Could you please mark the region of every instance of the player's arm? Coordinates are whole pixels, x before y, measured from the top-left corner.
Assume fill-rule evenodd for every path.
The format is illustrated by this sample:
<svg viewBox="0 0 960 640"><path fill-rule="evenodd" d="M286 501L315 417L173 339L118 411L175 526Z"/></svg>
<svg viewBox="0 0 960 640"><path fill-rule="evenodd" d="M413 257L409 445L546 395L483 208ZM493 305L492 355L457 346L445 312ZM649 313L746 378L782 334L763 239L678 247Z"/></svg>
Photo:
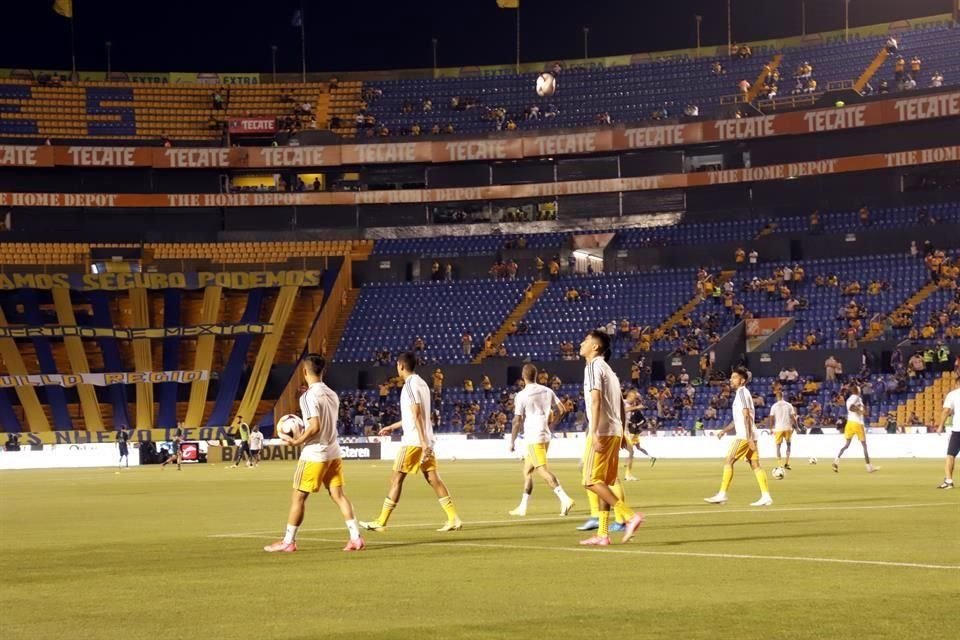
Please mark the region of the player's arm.
<svg viewBox="0 0 960 640"><path fill-rule="evenodd" d="M556 394L552 394L553 408L549 416L548 429L552 432L553 428L561 421L566 413L565 407Z"/></svg>
<svg viewBox="0 0 960 640"><path fill-rule="evenodd" d="M304 431L298 436L294 438L281 433L280 436L289 444L293 446L300 446L319 432L320 428L320 416L311 416L307 421Z"/></svg>
<svg viewBox="0 0 960 640"><path fill-rule="evenodd" d="M937 433L942 433L945 429L947 420L953 415L953 408L944 408L941 417L940 421L938 426Z"/></svg>
<svg viewBox="0 0 960 640"><path fill-rule="evenodd" d="M588 422L588 437L591 437L594 450L599 452L601 449L601 444L596 434L597 426L599 422L601 402L602 402L600 389L592 389L586 399L587 411L589 419Z"/></svg>
<svg viewBox="0 0 960 640"><path fill-rule="evenodd" d="M399 429L402 425L402 421L399 421L383 427L378 431L378 436L386 436Z"/></svg>
<svg viewBox="0 0 960 640"><path fill-rule="evenodd" d="M735 426L734 422L731 422L717 432L717 439L721 439L728 433L734 430Z"/></svg>
<svg viewBox="0 0 960 640"><path fill-rule="evenodd" d="M515 449L515 443L521 427L523 422L523 416L519 414L516 414L513 419L512 424L512 429L510 438L509 451L513 452Z"/></svg>
<svg viewBox="0 0 960 640"><path fill-rule="evenodd" d="M755 426L753 412L749 407L744 407L743 412L744 422L748 445L752 450L756 450Z"/></svg>
<svg viewBox="0 0 960 640"><path fill-rule="evenodd" d="M621 401L620 408L620 414L623 436L621 439L621 448L629 452L632 448L632 444L630 440L627 428L627 410L625 401Z"/></svg>

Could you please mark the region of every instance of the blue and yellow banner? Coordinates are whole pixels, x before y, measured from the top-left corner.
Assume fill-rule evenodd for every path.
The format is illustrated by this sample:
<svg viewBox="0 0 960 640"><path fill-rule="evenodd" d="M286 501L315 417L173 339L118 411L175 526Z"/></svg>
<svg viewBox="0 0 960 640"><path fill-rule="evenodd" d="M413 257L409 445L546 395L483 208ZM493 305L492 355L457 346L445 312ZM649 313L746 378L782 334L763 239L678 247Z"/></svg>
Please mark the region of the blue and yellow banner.
<svg viewBox="0 0 960 640"><path fill-rule="evenodd" d="M244 335L266 335L273 332L273 326L269 323L242 323L233 325L202 324L189 326L129 328L113 327L98 327L71 325L53 325L37 326L15 325L0 326L0 338L26 339L31 338L69 338L74 337L91 339L102 338L112 338L124 340L174 338L185 337L214 336L226 337Z"/></svg>
<svg viewBox="0 0 960 640"><path fill-rule="evenodd" d="M167 289L201 289L212 286L240 290L258 288L277 288L286 286L315 287L320 285L321 274L320 270L291 270L287 271L224 272L116 273L95 274L73 273L0 273L0 290L12 290L27 288L47 290L61 288L66 288L81 291L122 291L138 288L158 290Z"/></svg>

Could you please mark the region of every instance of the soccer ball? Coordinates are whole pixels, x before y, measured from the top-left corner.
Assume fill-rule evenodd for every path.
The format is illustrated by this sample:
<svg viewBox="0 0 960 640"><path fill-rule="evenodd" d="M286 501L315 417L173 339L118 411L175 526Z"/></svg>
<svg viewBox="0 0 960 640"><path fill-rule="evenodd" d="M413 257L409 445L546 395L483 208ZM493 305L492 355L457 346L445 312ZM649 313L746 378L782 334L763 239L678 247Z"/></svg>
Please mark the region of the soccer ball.
<svg viewBox="0 0 960 640"><path fill-rule="evenodd" d="M295 438L303 433L305 427L301 418L294 414L286 414L280 418L276 426L276 431L278 436L282 434L291 438Z"/></svg>
<svg viewBox="0 0 960 640"><path fill-rule="evenodd" d="M809 462L810 465L816 465L817 463L817 458L813 457L811 457L808 462Z"/></svg>
<svg viewBox="0 0 960 640"><path fill-rule="evenodd" d="M772 470L772 474L774 478L780 480L784 479L785 475L785 471L783 467L778 466Z"/></svg>
<svg viewBox="0 0 960 640"><path fill-rule="evenodd" d="M539 75L536 82L536 92L541 97L545 97L553 95L556 90L556 79L551 73L545 72Z"/></svg>

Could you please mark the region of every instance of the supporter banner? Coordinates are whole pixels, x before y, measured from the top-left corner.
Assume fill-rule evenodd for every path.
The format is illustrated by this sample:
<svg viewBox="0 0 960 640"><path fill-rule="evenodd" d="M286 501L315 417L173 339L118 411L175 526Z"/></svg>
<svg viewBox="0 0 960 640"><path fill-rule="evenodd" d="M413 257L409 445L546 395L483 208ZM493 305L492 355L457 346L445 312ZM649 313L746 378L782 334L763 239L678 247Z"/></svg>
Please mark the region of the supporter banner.
<svg viewBox="0 0 960 640"><path fill-rule="evenodd" d="M4 444L2 437L18 436L19 443L22 447L45 444L66 444L77 445L101 443L115 443L117 431L94 431L68 430L66 431L34 432L25 432L17 434L0 434L0 445ZM235 434L232 427L224 426L220 427L183 427L183 440L188 441L198 441L223 440L232 442ZM172 440L176 431L175 427L154 429L135 429L129 432L129 442L168 442Z"/></svg>
<svg viewBox="0 0 960 640"><path fill-rule="evenodd" d="M754 318L746 321L746 334L748 338L758 337L771 335L790 321L790 318Z"/></svg>
<svg viewBox="0 0 960 640"><path fill-rule="evenodd" d="M127 372L105 373L57 374L25 375L0 375L0 388L7 388L29 386L36 387L49 385L53 386L72 387L81 384L104 386L115 384L161 383L167 382L186 383L209 379L209 371L162 371L160 372Z"/></svg>
<svg viewBox="0 0 960 640"><path fill-rule="evenodd" d="M320 270L291 270L287 271L224 272L118 273L94 274L68 273L12 273L0 273L0 290L13 290L21 288L43 289L68 288L81 291L121 291L133 288L160 289L198 289L214 286L230 289L275 288L287 286L315 287L320 285L321 274ZM136 206L169 206L165 205L131 205ZM132 206L122 204L105 206ZM1 203L5 194L0 194ZM45 205L50 206L67 206L63 205ZM121 202L126 200L121 196Z"/></svg>
<svg viewBox="0 0 960 640"><path fill-rule="evenodd" d="M196 337L205 335L228 336L251 334L265 335L273 332L273 326L268 323L249 323L233 325L218 325L206 324L177 327L130 328L75 326L0 326L0 338L68 337L93 338L113 338L126 340L143 339L160 339L170 337Z"/></svg>
<svg viewBox="0 0 960 640"><path fill-rule="evenodd" d="M360 192L195 194L79 194L0 192L0 206L29 207L58 207L135 208L305 206L424 203L547 198L560 196L670 189L797 178L960 161L960 145L886 154L876 154L698 173L556 182L534 184ZM81 284L49 284L45 286L27 285L36 288L55 287L122 289L132 286L194 288L214 284L236 277L242 284L220 284L228 288L247 288L255 286L279 286L274 278L243 285L254 274L197 274L204 277L197 286L126 284L131 281L141 282L148 278L166 278L176 274L107 274L84 276ZM0 289L17 288L0 274ZM97 285L103 278L110 278L119 284ZM295 284L315 287L318 281L310 280ZM31 276L50 279L64 274ZM568 140L561 144L585 144ZM602 144L603 138L595 138L593 143ZM288 274L309 272L280 272Z"/></svg>
<svg viewBox="0 0 960 640"><path fill-rule="evenodd" d="M801 135L960 116L960 91L912 97L905 97L839 108L820 109L749 118L641 127L619 127L551 135L515 135L510 137L442 142L400 142L298 147L230 148L46 147L42 146L0 145L0 166L158 167L165 168L261 168L337 166L344 164L437 163L482 160L500 160L547 156L580 155L621 150L656 148L778 136ZM255 127L268 125L271 118L235 118L230 125ZM266 129L230 129L234 132L259 133Z"/></svg>
<svg viewBox="0 0 960 640"><path fill-rule="evenodd" d="M244 118L232 118L228 120L228 129L231 134L273 134L276 130L276 118L272 117L246 117Z"/></svg>

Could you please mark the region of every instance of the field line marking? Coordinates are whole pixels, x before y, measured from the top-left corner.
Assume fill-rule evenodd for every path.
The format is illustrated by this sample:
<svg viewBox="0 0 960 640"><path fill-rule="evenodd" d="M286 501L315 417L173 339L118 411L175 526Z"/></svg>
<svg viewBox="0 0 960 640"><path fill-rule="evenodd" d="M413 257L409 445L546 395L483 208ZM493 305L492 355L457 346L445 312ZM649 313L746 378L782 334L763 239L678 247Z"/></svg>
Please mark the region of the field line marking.
<svg viewBox="0 0 960 640"><path fill-rule="evenodd" d="M947 506L957 506L952 502L937 502L935 503L923 503L880 505L841 506L760 508L756 507L748 508L728 509L721 506L705 506L696 510L665 512L645 512L646 518L680 516L752 513L765 513L836 511L902 509ZM554 516L550 517L528 518L517 517L509 519L467 521L466 525L475 525L544 522L574 521L572 517ZM274 528L267 530L260 530L235 533L212 534L207 537L233 537L272 533L278 529ZM437 527L438 523L406 523L389 526L390 529L401 528L416 528ZM300 531L313 532L340 531L343 527L327 527L323 528L304 528Z"/></svg>
<svg viewBox="0 0 960 640"><path fill-rule="evenodd" d="M706 552L656 551L651 550L610 548L598 549L579 547L566 547L488 543L443 541L412 543L403 541L367 540L368 545L382 545L386 546L397 545L456 547L488 549L560 552L618 554L652 556L745 560L765 560L874 566L898 568L913 568L960 571L960 565L944 565L904 562L797 556L738 554ZM298 540L304 540L313 542L342 543L343 539L324 538L305 536L298 536ZM269 539L261 535L242 534L234 534L233 538Z"/></svg>

